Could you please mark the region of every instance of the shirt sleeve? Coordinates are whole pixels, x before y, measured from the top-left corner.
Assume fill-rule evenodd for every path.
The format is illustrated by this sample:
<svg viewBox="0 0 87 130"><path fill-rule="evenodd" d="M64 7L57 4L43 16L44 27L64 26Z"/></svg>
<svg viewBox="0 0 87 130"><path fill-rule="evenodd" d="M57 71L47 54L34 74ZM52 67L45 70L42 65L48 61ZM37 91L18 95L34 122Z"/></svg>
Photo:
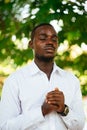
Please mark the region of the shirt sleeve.
<svg viewBox="0 0 87 130"><path fill-rule="evenodd" d="M22 111L20 105L20 101L18 95L19 95L19 91L15 83L14 78L13 81L9 80L6 80L5 84L4 84L1 98L0 107L0 130L23 130L27 128L33 129L32 128L34 127L39 123L44 121L44 118L42 114L41 107L42 106L38 106L30 110L27 110L24 114Z"/></svg>
<svg viewBox="0 0 87 130"><path fill-rule="evenodd" d="M84 126L85 122L85 116L83 108L82 98L82 94L81 93L79 81L77 79L77 83L75 87L75 93L73 97L73 99L69 107L69 112L67 116L61 116L62 120L63 120L66 126L69 130L82 130Z"/></svg>

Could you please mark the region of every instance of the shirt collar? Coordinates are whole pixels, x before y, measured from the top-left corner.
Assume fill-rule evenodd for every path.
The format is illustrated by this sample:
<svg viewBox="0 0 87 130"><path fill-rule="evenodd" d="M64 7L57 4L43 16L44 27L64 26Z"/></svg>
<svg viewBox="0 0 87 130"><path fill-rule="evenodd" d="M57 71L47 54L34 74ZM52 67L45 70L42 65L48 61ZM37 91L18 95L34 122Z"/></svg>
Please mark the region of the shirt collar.
<svg viewBox="0 0 87 130"><path fill-rule="evenodd" d="M65 71L59 67L59 65L58 67L54 61L53 72L54 74L55 72L61 75L64 74L61 72Z"/></svg>
<svg viewBox="0 0 87 130"><path fill-rule="evenodd" d="M30 71L32 76L33 75L34 75L38 73L42 73L42 72L35 63L34 60L33 60L30 65L31 67ZM57 66L55 62L54 63L53 69L52 73L58 72L56 73L62 74L62 70L63 71L60 67Z"/></svg>
<svg viewBox="0 0 87 130"><path fill-rule="evenodd" d="M33 75L40 72L40 70L36 64L35 64L34 60L33 60L30 65L30 74Z"/></svg>

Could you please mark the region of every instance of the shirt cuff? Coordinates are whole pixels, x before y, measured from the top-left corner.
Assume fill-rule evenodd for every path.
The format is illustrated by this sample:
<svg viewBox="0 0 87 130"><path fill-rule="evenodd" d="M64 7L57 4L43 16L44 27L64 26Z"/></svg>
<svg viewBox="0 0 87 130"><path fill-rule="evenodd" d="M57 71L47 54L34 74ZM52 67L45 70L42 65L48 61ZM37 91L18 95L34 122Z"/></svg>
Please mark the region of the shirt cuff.
<svg viewBox="0 0 87 130"><path fill-rule="evenodd" d="M72 126L72 124L74 128L74 125L78 124L76 123L78 119L77 118L74 113L73 113L71 109L69 109L69 114L68 112L67 116L61 116L67 128L71 128ZM71 129L71 130L72 130L73 129Z"/></svg>

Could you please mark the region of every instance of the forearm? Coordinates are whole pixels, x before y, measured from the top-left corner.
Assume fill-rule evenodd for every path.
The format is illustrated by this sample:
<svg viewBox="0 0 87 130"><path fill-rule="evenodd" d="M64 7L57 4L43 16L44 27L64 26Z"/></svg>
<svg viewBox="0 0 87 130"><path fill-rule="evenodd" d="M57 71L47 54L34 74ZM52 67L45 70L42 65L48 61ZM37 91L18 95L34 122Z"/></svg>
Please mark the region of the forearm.
<svg viewBox="0 0 87 130"><path fill-rule="evenodd" d="M44 121L44 116L43 118L42 112L40 107L33 109L22 114L16 117L10 118L6 120L5 118L5 120L1 120L1 116L0 119L0 126L1 130L21 130L19 129L24 130L27 128L31 128L36 126L34 125L37 125L39 122Z"/></svg>
<svg viewBox="0 0 87 130"><path fill-rule="evenodd" d="M84 126L85 121L85 117L83 112L79 114L80 113L76 113L74 112L70 109L69 108L69 112L67 116L61 116L62 119L65 124L69 130L82 130Z"/></svg>

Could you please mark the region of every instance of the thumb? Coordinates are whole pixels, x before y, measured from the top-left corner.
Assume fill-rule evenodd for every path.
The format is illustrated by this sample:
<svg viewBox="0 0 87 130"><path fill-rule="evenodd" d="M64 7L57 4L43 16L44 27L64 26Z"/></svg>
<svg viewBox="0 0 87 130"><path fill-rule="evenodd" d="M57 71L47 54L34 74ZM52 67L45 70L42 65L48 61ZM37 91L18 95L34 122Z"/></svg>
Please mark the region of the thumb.
<svg viewBox="0 0 87 130"><path fill-rule="evenodd" d="M55 90L59 91L58 87L57 87L53 90L57 91Z"/></svg>

